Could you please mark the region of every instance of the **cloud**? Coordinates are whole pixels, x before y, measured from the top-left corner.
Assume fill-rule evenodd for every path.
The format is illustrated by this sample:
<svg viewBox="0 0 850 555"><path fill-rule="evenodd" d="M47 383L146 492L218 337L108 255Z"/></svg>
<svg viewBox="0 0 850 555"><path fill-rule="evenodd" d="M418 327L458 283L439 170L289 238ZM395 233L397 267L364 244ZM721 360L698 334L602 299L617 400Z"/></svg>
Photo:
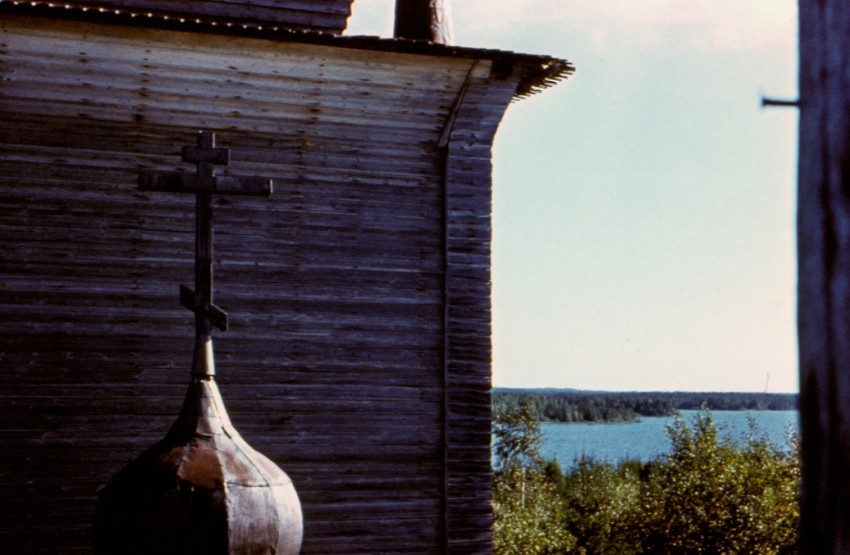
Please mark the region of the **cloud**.
<svg viewBox="0 0 850 555"><path fill-rule="evenodd" d="M684 38L693 47L703 49L736 50L786 45L796 40L796 2L791 0L587 0L457 0L454 4L457 29L469 28L473 32L492 35L509 34L517 27L558 28L568 32L580 32L591 37L600 48L604 47L606 40L616 36L635 36L656 46Z"/></svg>

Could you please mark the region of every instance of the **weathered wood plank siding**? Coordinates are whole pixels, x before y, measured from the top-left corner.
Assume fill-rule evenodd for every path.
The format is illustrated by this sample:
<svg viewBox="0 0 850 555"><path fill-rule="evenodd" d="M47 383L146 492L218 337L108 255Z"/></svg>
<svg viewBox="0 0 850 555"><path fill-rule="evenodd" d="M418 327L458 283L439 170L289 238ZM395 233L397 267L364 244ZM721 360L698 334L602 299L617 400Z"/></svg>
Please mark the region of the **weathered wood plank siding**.
<svg viewBox="0 0 850 555"><path fill-rule="evenodd" d="M449 546L454 554L490 551L489 460L489 143L518 77L490 83L490 61L351 49L5 15L0 22L0 383L0 548L29 553L89 552L91 515L98 490L112 474L164 434L178 411L188 378L193 341L192 314L178 305L177 286L193 279L193 198L136 191L138 171L192 169L179 162L180 147L193 143L197 129L216 130L220 146L231 148L231 173L274 178L272 199L216 198L216 302L231 314L231 330L216 339L219 384L234 423L251 445L280 464L293 479L302 499L305 521L304 553L436 553ZM466 81L470 81L449 134L445 129Z"/></svg>
<svg viewBox="0 0 850 555"><path fill-rule="evenodd" d="M122 11L142 14L153 13L166 14L175 18L192 18L200 16L225 21L241 23L278 25L292 29L301 29L341 34L347 26L347 20L351 13L352 0L63 0L61 4L71 6Z"/></svg>
<svg viewBox="0 0 850 555"><path fill-rule="evenodd" d="M447 349L446 372L446 484L447 552L468 554L492 552L492 478L490 470L491 382L490 303L491 191L491 145L501 118L515 91L514 78L495 83L491 80L489 64L473 67L451 126L446 151L446 338Z"/></svg>
<svg viewBox="0 0 850 555"><path fill-rule="evenodd" d="M850 73L850 6L843 1L825 0L821 2L800 2L800 96L798 238L798 320L800 351L800 388L802 447L802 553L834 554L850 552L850 471L850 372L850 201Z"/></svg>

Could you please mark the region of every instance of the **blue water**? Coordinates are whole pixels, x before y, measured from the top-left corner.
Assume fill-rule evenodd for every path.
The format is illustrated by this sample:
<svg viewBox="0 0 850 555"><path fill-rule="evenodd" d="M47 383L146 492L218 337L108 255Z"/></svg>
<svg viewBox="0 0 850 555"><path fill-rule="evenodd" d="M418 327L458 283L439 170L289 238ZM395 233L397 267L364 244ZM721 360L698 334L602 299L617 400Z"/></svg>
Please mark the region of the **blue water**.
<svg viewBox="0 0 850 555"><path fill-rule="evenodd" d="M594 424L582 423L541 423L543 438L542 454L546 457L557 459L561 467L566 470L581 456L589 456L597 460L615 463L627 459L637 459L646 462L670 451L670 443L666 428L674 421L674 417L642 417L638 422ZM754 420L760 432L764 433L774 443L782 448L788 447L789 432L799 430L798 411L712 411L711 415L721 434L739 440L749 431L749 417ZM681 411L681 417L690 425L699 411Z"/></svg>

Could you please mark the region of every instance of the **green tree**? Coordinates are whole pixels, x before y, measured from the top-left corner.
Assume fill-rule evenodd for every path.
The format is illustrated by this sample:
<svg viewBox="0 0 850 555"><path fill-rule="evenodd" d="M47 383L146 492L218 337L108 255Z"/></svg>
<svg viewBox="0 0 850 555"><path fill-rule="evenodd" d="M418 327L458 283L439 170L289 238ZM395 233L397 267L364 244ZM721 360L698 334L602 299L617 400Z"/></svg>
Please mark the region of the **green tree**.
<svg viewBox="0 0 850 555"><path fill-rule="evenodd" d="M497 412L494 424L494 449L496 456L496 470L494 480L494 545L496 553L507 555L556 554L572 552L575 540L563 529L562 522L561 499L558 493L557 483L553 480L553 468L551 464L547 465L540 453L542 438L538 421L527 401L522 398L516 407Z"/></svg>
<svg viewBox="0 0 850 555"><path fill-rule="evenodd" d="M582 456L565 478L563 499L564 511L564 525L568 532L576 538L575 553L599 554L606 553L625 555L640 553L641 549L638 538L634 532L636 519L641 518L638 513L641 490L639 469L641 464L621 463L618 467Z"/></svg>
<svg viewBox="0 0 850 555"><path fill-rule="evenodd" d="M751 425L751 431L741 446L730 438L722 439L709 411L704 411L697 416L691 428L679 418L668 430L673 450L656 464L650 466L642 488L640 514L637 531L645 552L679 554L794 553L798 513L797 507L798 463L796 452L784 452L773 445Z"/></svg>
<svg viewBox="0 0 850 555"><path fill-rule="evenodd" d="M527 397L521 397L516 405L502 408L496 412L493 431L497 470L503 471L515 468L533 469L539 466L542 461L540 450L542 446L542 434L540 430L540 422Z"/></svg>
<svg viewBox="0 0 850 555"><path fill-rule="evenodd" d="M615 465L580 458L564 477L555 461L545 461L540 454L541 436L538 423L528 404L519 403L512 409L498 411L494 427L496 466L494 482L495 550L497 554L661 554L796 554L798 517L799 452L796 437L784 451L770 442L751 420L749 433L738 442L723 435L706 409L690 424L678 419L668 429L671 452L651 462L625 461Z"/></svg>

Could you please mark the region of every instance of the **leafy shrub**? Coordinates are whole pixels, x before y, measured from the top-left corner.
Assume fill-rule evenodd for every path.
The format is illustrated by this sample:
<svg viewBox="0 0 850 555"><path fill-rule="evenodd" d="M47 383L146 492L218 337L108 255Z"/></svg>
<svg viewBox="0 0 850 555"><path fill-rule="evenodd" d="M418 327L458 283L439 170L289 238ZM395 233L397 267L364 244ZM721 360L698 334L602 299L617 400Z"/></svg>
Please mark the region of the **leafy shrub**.
<svg viewBox="0 0 850 555"><path fill-rule="evenodd" d="M568 553L574 548L574 540L562 526L561 500L557 490L562 475L556 477L554 470L560 475L560 469L545 462L540 455L542 440L539 423L526 402L522 401L516 407L498 413L494 425L494 450L496 457L496 470L494 482L494 544L496 553L507 555L520 555Z"/></svg>
<svg viewBox="0 0 850 555"><path fill-rule="evenodd" d="M720 440L718 429L708 411L702 411L690 427L679 419L668 430L673 450L652 467L642 487L641 518L637 531L645 551L653 553L713 553L755 553L766 554L795 552L798 513L797 492L799 480L799 468L796 451L783 451L772 444L750 422L750 432L741 445L728 438Z"/></svg>
<svg viewBox="0 0 850 555"><path fill-rule="evenodd" d="M633 531L635 520L639 518L638 511L641 492L640 478L634 467L624 464L615 467L611 464L598 462L582 456L576 463L572 471L567 474L562 498L564 517L564 526L576 539L576 553L614 553L626 555L640 552Z"/></svg>
<svg viewBox="0 0 850 555"><path fill-rule="evenodd" d="M575 540L562 525L561 500L554 486L539 469L527 470L520 468L515 468L497 474L494 486L494 507L495 511L494 534L494 544L496 553L508 555L555 554L572 552L575 546Z"/></svg>
<svg viewBox="0 0 850 555"><path fill-rule="evenodd" d="M627 460L616 466L581 457L564 476L555 462L542 460L539 450L542 441L537 420L522 403L510 414L497 414L494 446L497 464L494 486L495 532L494 541L497 554L575 553L590 554L733 554L740 553L783 554L796 553L798 514L797 490L799 483L798 443L793 439L785 451L770 442L751 420L749 433L740 441L724 438L707 410L700 413L690 425L678 419L668 429L671 452L646 464Z"/></svg>

